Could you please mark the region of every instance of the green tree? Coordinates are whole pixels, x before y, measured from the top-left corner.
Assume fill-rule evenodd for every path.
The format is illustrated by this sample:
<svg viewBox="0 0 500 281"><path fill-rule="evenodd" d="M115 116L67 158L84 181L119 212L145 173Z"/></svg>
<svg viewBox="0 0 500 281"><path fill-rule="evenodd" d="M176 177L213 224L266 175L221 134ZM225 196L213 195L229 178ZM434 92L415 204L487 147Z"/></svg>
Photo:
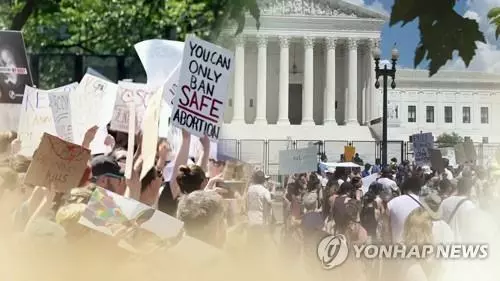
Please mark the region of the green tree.
<svg viewBox="0 0 500 281"><path fill-rule="evenodd" d="M145 39L158 38L183 40L186 34L193 33L205 39L213 41L218 37L222 28L232 21L237 24L237 33L242 32L245 22L245 16L247 12L255 18L259 27L260 12L257 5L257 0L117 0L110 1L90 0L19 0L12 3L0 4L0 27L23 31L27 45L33 51L68 52L78 52L92 54L134 54L133 45Z"/></svg>
<svg viewBox="0 0 500 281"><path fill-rule="evenodd" d="M260 11L256 0L111 0L107 1L93 0L15 0L0 2L0 27L25 31L27 44L33 51L48 50L61 52L68 51L75 52L128 54L133 52L133 44L142 40L152 38L176 38L182 40L187 33L194 33L206 39L215 40L220 33L221 28L227 25L230 20L238 24L237 33L242 32L244 25L246 12L250 13L256 20L259 28ZM429 61L428 68L431 77L457 52L468 67L477 50L476 42L485 42L485 38L476 21L465 18L454 10L457 0L395 0L391 13L390 25L405 24L417 20L420 34L420 42L416 49L414 64L416 68L425 58ZM496 34L500 36L500 8L493 8L488 15L491 23L497 26Z"/></svg>
<svg viewBox="0 0 500 281"><path fill-rule="evenodd" d="M444 147L454 147L456 144L461 143L465 140L459 135L455 132L454 132L450 134L446 133L444 133L438 136L436 140L437 145L441 148Z"/></svg>

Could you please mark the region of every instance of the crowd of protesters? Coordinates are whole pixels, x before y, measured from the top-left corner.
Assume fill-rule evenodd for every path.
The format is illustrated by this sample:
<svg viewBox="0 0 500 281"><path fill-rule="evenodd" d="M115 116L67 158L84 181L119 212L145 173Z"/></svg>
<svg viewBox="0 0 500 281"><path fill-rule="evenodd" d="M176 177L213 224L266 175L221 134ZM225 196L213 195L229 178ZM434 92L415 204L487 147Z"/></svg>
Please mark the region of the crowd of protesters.
<svg viewBox="0 0 500 281"><path fill-rule="evenodd" d="M201 138L202 153L193 159L189 157L191 135L183 130L181 146L174 153L167 139L158 139L156 163L141 181L142 157L140 144L135 148L132 176L125 179L124 172L127 154L126 145L118 141L119 136L108 135L107 141L112 147L112 153L93 156L78 185L65 194L48 187L26 185L23 180L32 160L18 154L20 143L15 132L0 133L0 206L1 238L0 275L6 280L112 279L135 280L142 278L153 280L202 278L206 280L236 279L263 280L287 279L312 280L339 278L350 280L463 280L474 278L482 280L496 280L495 255L498 224L495 218L497 197L495 177L482 168L468 163L455 169L447 165L444 173L438 173L429 167L416 167L405 161L384 167L365 165L363 170L338 167L334 170L320 168L315 172L286 176L282 190L263 172L239 161L209 159L210 145L208 138ZM78 223L96 186L140 202L180 220L184 223L183 231L176 237L162 242L161 246L147 254L130 252L117 246L116 237L106 236ZM325 235L344 234L349 244L387 244L488 243L490 247L489 259L480 261L416 260L387 261L355 259L351 254L345 263L333 270L323 270L316 254L319 242ZM97 127L87 130L82 146L87 147L93 141ZM371 183L363 182L366 176L377 175ZM139 134L135 143L141 143Z"/></svg>

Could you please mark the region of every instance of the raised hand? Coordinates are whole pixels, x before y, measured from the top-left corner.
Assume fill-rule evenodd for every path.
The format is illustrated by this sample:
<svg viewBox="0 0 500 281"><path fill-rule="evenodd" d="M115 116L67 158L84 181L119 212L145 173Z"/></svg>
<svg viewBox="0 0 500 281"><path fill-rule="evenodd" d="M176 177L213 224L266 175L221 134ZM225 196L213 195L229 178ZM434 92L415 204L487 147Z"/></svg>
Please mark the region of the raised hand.
<svg viewBox="0 0 500 281"><path fill-rule="evenodd" d="M98 126L93 126L86 131L82 145L83 147L88 148L90 147L90 143L94 140L96 134L99 128Z"/></svg>

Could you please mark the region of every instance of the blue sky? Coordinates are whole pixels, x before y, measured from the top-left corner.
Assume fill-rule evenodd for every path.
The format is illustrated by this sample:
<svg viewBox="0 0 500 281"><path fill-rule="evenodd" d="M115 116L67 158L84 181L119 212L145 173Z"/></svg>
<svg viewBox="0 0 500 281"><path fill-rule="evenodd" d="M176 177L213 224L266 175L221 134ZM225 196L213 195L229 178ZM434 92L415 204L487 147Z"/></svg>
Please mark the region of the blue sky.
<svg viewBox="0 0 500 281"><path fill-rule="evenodd" d="M400 53L399 64L404 67L413 68L414 52L419 40L419 34L417 22L413 22L401 27L401 25L396 25L390 28L388 22L384 27L382 33L382 54L383 58L390 58L391 51L392 47L395 42ZM377 1L382 4L385 10L390 14L394 0L364 0L366 5L371 5ZM457 1L457 4L455 8L460 14L464 14L466 7L466 1ZM425 62L418 67L421 68L427 68Z"/></svg>

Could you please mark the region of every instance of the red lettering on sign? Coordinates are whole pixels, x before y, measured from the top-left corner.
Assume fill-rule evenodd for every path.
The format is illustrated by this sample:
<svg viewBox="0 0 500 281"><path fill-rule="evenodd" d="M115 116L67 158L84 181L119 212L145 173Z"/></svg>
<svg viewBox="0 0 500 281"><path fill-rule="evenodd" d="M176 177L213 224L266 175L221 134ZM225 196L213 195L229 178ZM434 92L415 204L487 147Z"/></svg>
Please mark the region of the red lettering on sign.
<svg viewBox="0 0 500 281"><path fill-rule="evenodd" d="M198 98L198 93L194 90L192 90L189 86L185 85L181 87L182 93L181 97L179 100L180 105L186 106L192 109L196 109L197 111L202 112L206 109L208 109L209 115L214 118L219 118L218 112L220 107L223 103L219 100L211 97L207 95L201 95L201 98Z"/></svg>

